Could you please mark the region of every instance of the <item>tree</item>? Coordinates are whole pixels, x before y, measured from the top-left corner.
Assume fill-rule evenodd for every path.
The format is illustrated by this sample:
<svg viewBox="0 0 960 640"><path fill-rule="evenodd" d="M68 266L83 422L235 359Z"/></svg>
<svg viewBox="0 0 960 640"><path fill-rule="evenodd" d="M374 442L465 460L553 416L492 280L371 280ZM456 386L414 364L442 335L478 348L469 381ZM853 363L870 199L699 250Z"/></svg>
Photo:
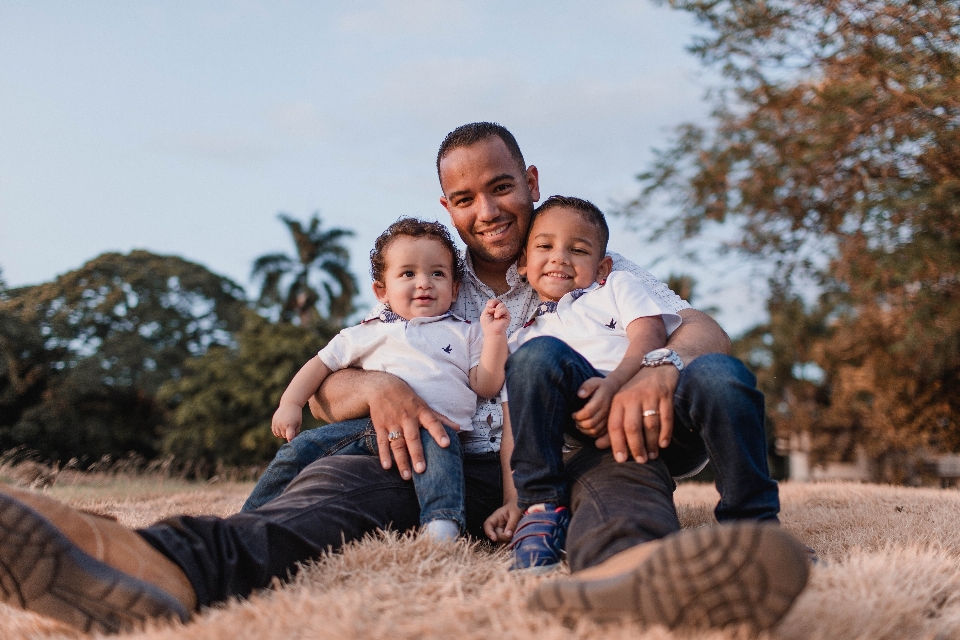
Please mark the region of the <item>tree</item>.
<svg viewBox="0 0 960 640"><path fill-rule="evenodd" d="M711 127L683 125L670 149L659 152L651 169L640 175L641 196L626 209L629 215L643 210L655 196L667 196L680 211L656 231L682 239L702 234L712 224L737 224L743 233L737 249L772 263L770 323L754 332L748 349L773 369L770 404L781 414L777 429L812 429L820 459L840 456L856 441L876 457L931 448L960 451L960 109L960 4L953 0L672 0L671 5L691 12L710 31L695 42L691 51L723 73L724 84L713 96ZM813 306L802 304L798 282L814 283L821 295ZM805 380L803 372L819 372Z"/></svg>
<svg viewBox="0 0 960 640"><path fill-rule="evenodd" d="M186 359L204 354L211 346L230 344L241 323L245 303L243 290L233 282L181 258L134 251L127 255L106 253L47 284L5 290L0 297L0 350L5 357L0 384L0 448L25 445L52 459L97 458L105 454L122 455L131 450L150 457L159 447L159 429L164 421L163 410L153 398L164 381L180 376Z"/></svg>
<svg viewBox="0 0 960 640"><path fill-rule="evenodd" d="M183 377L171 380L161 388L159 397L171 410L171 426L164 431L163 452L174 454L180 462L190 462L210 469L219 464L232 466L261 464L270 460L282 442L272 435L270 425L272 415L284 390L299 368L331 338L332 333L319 337L315 331L287 323L273 324L252 311L246 314L243 329L238 333L234 344L210 349L205 355L187 362ZM311 424L312 420L307 413L303 425Z"/></svg>
<svg viewBox="0 0 960 640"><path fill-rule="evenodd" d="M326 321L335 327L340 327L353 310L353 299L358 289L356 280L349 270L349 253L342 243L344 238L354 235L352 231L339 228L323 229L319 214L314 214L305 229L299 221L281 213L278 218L289 228L296 250L295 258L283 253L267 254L255 260L251 277L262 282L259 303L264 308L279 308L280 319L287 322L297 321L301 327L316 327Z"/></svg>

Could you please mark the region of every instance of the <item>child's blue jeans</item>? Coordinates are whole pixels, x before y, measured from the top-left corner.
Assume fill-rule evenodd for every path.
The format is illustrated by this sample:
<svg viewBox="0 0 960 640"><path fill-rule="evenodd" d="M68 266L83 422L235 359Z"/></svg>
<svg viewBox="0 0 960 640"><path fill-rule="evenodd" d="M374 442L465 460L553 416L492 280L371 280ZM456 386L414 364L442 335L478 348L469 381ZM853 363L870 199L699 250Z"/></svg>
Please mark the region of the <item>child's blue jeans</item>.
<svg viewBox="0 0 960 640"><path fill-rule="evenodd" d="M376 433L369 417L331 424L304 431L279 449L274 459L261 476L241 511L249 512L278 497L302 470L317 459L334 455L378 455ZM450 442L447 448L440 447L426 429L421 428L420 437L427 465L424 473L413 473L413 480L420 507L420 521L423 526L432 520L445 519L457 522L463 532L466 526L464 500L464 480L461 449L457 432L446 426Z"/></svg>
<svg viewBox="0 0 960 640"><path fill-rule="evenodd" d="M709 457L714 468L716 486L722 498L714 511L718 521L749 519L776 521L779 508L777 484L770 477L767 461L763 395L756 389L756 379L739 360L722 354L706 354L692 361L680 374L674 397L674 429L670 446L662 450L659 457L675 477L682 476L699 467ZM552 337L536 337L523 345L507 360L506 371L510 416L515 443L510 463L521 509L537 503L569 504L570 478L564 467L563 448L566 436L594 448L594 440L577 430L571 414L583 407L586 401L577 396L578 388L590 377L602 377L583 356L562 341ZM628 467L638 463L629 461L621 464Z"/></svg>

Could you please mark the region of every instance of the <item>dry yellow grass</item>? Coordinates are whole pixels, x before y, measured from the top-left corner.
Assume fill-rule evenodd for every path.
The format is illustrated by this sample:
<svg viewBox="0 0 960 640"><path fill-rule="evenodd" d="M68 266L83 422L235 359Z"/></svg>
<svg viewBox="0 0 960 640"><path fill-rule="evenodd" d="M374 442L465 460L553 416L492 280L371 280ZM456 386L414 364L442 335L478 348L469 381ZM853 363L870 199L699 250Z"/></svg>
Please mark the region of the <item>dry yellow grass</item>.
<svg viewBox="0 0 960 640"><path fill-rule="evenodd" d="M402 536L389 535L355 544L308 567L292 583L202 612L186 626L158 626L118 637L137 640L282 638L359 639L455 638L462 640L534 638L546 640L598 638L656 640L692 638L732 640L745 636L736 630L694 634L671 633L661 628L644 629L633 622L600 625L584 620L573 626L524 608L525 596L538 578L516 579L506 572L506 555L476 549L465 542L444 546ZM853 484L781 485L784 526L818 551L829 565L814 567L809 585L785 620L766 637L786 640L817 639L960 638L960 492ZM129 526L142 526L167 515L183 512L226 515L239 508L251 484L191 485L181 482L113 479L52 486L50 494L82 507L110 513ZM55 622L0 605L0 639L15 640L87 637ZM676 495L683 524L688 528L712 523L716 491L705 485L682 485Z"/></svg>

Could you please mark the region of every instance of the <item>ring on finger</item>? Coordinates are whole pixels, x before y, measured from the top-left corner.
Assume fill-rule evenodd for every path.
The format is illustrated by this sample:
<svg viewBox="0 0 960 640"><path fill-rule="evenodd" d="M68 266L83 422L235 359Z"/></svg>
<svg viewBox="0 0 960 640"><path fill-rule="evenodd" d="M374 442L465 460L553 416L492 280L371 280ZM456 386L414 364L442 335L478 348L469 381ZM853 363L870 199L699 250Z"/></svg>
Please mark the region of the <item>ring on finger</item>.
<svg viewBox="0 0 960 640"><path fill-rule="evenodd" d="M644 417L648 417L655 416L659 415L659 411L655 409L653 409L643 410L642 415Z"/></svg>
<svg viewBox="0 0 960 640"><path fill-rule="evenodd" d="M391 431L388 435L388 442L392 442L403 438L403 431Z"/></svg>

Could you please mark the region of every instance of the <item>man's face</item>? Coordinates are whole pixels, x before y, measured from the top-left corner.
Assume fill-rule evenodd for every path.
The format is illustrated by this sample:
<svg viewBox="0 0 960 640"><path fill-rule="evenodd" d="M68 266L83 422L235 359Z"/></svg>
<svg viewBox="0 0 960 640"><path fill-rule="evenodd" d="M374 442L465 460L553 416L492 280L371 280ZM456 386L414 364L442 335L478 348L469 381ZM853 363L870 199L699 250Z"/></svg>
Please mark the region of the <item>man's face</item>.
<svg viewBox="0 0 960 640"><path fill-rule="evenodd" d="M500 138L493 136L469 146L452 149L440 162L440 179L444 196L439 200L449 213L453 224L470 251L475 262L499 263L516 261L526 239L534 203L539 199L538 172L534 166L525 169L518 164Z"/></svg>

